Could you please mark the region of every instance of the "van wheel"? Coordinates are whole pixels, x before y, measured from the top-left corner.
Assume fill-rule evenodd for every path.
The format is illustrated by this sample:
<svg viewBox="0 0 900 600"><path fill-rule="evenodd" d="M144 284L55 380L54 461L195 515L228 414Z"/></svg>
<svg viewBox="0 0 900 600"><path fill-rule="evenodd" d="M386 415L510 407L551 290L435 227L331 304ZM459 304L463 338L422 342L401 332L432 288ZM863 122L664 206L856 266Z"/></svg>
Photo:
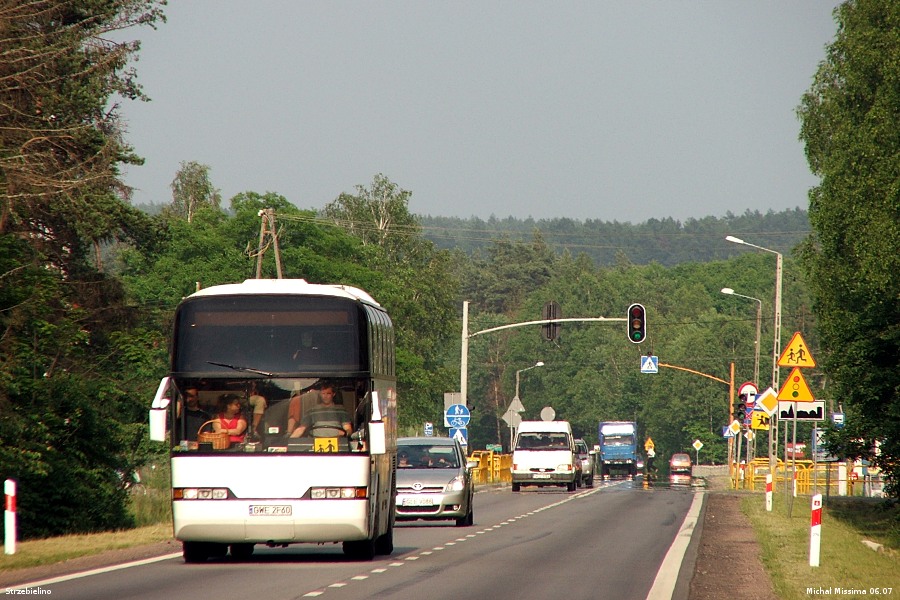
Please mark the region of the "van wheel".
<svg viewBox="0 0 900 600"><path fill-rule="evenodd" d="M511 485L511 491L514 492L519 492L520 490L520 484L515 482L514 481Z"/></svg>
<svg viewBox="0 0 900 600"><path fill-rule="evenodd" d="M567 491L572 492L576 490L576 483L577 482L573 481L567 484Z"/></svg>

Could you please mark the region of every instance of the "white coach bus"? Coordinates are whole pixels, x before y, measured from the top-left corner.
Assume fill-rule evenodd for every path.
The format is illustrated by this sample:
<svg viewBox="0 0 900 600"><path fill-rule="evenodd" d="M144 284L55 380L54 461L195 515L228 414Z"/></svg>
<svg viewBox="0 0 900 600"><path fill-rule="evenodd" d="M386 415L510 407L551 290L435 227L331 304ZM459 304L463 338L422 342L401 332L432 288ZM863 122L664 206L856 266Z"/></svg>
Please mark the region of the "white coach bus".
<svg viewBox="0 0 900 600"><path fill-rule="evenodd" d="M185 562L202 562L211 557L249 558L256 544L280 547L295 543L341 543L345 555L364 560L393 552L397 406L393 325L386 311L363 290L347 286L310 284L303 280L278 279L214 286L187 297L176 310L171 347L170 371L160 385L150 411L150 439L170 442L174 537L182 542ZM331 421L320 421L324 409Z"/></svg>

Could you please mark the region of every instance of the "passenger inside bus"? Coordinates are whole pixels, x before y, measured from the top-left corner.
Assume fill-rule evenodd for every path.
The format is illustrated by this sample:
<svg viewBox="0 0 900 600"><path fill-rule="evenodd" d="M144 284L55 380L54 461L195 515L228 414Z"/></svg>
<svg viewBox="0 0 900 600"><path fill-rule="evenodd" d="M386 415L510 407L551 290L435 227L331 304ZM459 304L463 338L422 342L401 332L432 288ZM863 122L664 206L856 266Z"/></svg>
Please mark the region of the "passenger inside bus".
<svg viewBox="0 0 900 600"><path fill-rule="evenodd" d="M233 394L227 393L220 396L217 416L213 424L214 431L228 433L231 443L240 443L244 441L247 427L247 421L242 413L240 396Z"/></svg>
<svg viewBox="0 0 900 600"><path fill-rule="evenodd" d="M250 384L248 400L252 416L252 426L250 430L250 437L254 439L258 438L260 433L259 428L260 423L268 405L266 398L259 393L257 382L251 380Z"/></svg>
<svg viewBox="0 0 900 600"><path fill-rule="evenodd" d="M201 408L199 404L199 391L197 387L193 386L185 389L183 403L181 400L176 406L179 430L180 431L183 424L184 439L196 443L200 427L210 419L209 413ZM182 425L181 421L182 417L184 421Z"/></svg>

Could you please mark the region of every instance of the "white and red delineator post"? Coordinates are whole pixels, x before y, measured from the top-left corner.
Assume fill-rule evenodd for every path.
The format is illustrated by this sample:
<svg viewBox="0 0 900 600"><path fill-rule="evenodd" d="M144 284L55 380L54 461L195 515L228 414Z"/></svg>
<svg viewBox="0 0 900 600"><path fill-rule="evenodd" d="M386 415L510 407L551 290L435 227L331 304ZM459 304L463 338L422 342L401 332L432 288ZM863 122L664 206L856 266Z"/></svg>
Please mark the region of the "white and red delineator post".
<svg viewBox="0 0 900 600"><path fill-rule="evenodd" d="M767 512L772 512L773 508L773 476L771 473L766 475L765 498L765 504Z"/></svg>
<svg viewBox="0 0 900 600"><path fill-rule="evenodd" d="M815 567L819 567L820 557L821 535L822 499L822 494L817 494L812 497L811 516L810 549L810 556L809 565Z"/></svg>
<svg viewBox="0 0 900 600"><path fill-rule="evenodd" d="M15 554L16 548L16 485L15 481L11 479L7 479L4 483L5 504L4 517L4 554Z"/></svg>

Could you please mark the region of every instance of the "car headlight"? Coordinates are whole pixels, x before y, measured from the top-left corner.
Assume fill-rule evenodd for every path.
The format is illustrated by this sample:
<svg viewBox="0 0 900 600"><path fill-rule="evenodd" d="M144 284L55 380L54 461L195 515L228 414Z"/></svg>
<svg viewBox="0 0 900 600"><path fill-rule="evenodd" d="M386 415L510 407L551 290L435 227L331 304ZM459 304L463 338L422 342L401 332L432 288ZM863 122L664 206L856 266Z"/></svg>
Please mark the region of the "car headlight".
<svg viewBox="0 0 900 600"><path fill-rule="evenodd" d="M454 492L461 491L465 489L465 481L464 476L460 475L455 477L447 483L443 490L446 492Z"/></svg>

